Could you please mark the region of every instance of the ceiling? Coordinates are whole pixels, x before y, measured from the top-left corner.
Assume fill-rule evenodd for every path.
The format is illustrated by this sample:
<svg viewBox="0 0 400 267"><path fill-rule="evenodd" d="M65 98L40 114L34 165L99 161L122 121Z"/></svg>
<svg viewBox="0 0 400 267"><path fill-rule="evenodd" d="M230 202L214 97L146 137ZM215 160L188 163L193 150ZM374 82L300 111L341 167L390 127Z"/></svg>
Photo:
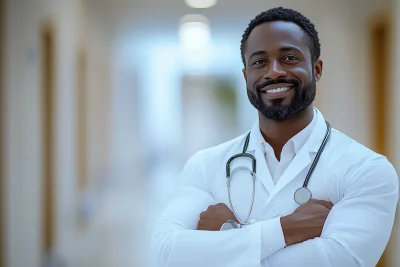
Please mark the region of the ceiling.
<svg viewBox="0 0 400 267"><path fill-rule="evenodd" d="M204 15L209 19L213 33L219 35L226 35L233 34L236 36L242 33L251 19L259 13L272 7L281 6L292 8L301 12L317 25L328 15L335 16L335 14L340 14L353 17L358 16L364 17L386 3L389 4L394 0L382 0L378 1L372 0L245 0L219 0L215 7L207 9L193 9L187 6L182 0L83 0L90 15L94 17L96 22L101 28L110 33L137 35L144 34L158 34L172 31L176 31L179 20L183 15L196 13Z"/></svg>
<svg viewBox="0 0 400 267"><path fill-rule="evenodd" d="M259 13L269 8L278 6L291 7L307 14L309 9L322 9L331 8L343 0L329 1L331 0L305 0L301 1L297 0L249 0L245 1L233 0L219 0L215 7L208 9L193 9L187 6L183 0L112 0L86 0L86 4L90 13L101 20L101 23L107 24L107 28L116 29L133 27L137 28L158 29L174 26L175 27L182 16L191 13L198 13L206 16L210 19L213 29L223 28L225 29L233 27L240 26L242 31L246 26L243 22L247 23L252 18Z"/></svg>

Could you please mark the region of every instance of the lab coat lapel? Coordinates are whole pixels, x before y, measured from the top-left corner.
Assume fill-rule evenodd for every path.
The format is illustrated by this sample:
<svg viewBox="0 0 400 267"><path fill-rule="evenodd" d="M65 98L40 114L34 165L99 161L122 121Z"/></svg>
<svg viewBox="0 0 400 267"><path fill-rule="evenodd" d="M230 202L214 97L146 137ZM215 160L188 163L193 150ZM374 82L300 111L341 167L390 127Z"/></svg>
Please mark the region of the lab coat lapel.
<svg viewBox="0 0 400 267"><path fill-rule="evenodd" d="M249 143L248 152L254 155L256 159L256 179L260 180L260 181L266 189L270 195L274 187L274 183L271 176L266 163L264 153L260 143L258 143L257 138L254 137L256 131L260 131L259 129L259 125L258 120L253 126L251 131L251 135Z"/></svg>
<svg viewBox="0 0 400 267"><path fill-rule="evenodd" d="M256 179L259 179L264 186L270 194L273 190L274 186L275 186L269 170L265 160L264 154L261 148L255 150L255 156L257 160L257 174Z"/></svg>
<svg viewBox="0 0 400 267"><path fill-rule="evenodd" d="M317 152L322 142L326 132L326 126L325 121L321 113L317 109L317 119L315 127L309 138L303 146L295 156L287 168L279 179L272 191L268 201L269 201L281 190L289 183L299 175L306 167L310 167L311 164L314 159ZM269 203L267 201L266 205ZM304 175L304 179L306 178Z"/></svg>

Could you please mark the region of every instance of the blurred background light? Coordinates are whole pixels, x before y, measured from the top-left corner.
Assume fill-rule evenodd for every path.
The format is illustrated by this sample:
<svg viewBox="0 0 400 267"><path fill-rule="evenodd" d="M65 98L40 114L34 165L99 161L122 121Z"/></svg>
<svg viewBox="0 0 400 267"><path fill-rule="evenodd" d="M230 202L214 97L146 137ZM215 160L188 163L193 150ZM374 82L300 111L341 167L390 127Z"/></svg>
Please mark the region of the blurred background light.
<svg viewBox="0 0 400 267"><path fill-rule="evenodd" d="M201 15L194 14L192 15L187 15L183 17L180 21L179 34L180 41L184 49L187 50L193 51L193 52L201 50L210 45L211 39L211 33L209 25L207 18Z"/></svg>
<svg viewBox="0 0 400 267"><path fill-rule="evenodd" d="M209 24L209 20L205 16L196 14L189 14L182 17L179 23L179 32L178 32L180 43L180 56L182 60L182 66L204 71L206 70L209 63L210 56L212 48L211 32Z"/></svg>
<svg viewBox="0 0 400 267"><path fill-rule="evenodd" d="M196 8L209 8L215 6L217 2L217 0L185 0L185 2L189 7Z"/></svg>

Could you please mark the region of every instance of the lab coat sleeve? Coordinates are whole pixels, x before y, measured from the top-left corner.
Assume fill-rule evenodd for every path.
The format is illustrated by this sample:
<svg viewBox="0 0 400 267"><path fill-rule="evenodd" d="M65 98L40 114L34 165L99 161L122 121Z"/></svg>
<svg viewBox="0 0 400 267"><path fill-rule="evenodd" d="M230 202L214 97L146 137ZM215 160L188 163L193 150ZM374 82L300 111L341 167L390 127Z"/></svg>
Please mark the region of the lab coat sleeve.
<svg viewBox="0 0 400 267"><path fill-rule="evenodd" d="M287 247L266 258L262 262L262 267L277 267L286 266L309 267L319 266L332 267L371 267L376 265L387 244L393 225L398 198L398 178L393 166L383 157L373 159L370 163L364 162L350 168L345 175L345 179L343 191L343 197L332 209L326 221L320 237Z"/></svg>
<svg viewBox="0 0 400 267"><path fill-rule="evenodd" d="M206 210L209 205L216 204L211 192L208 182L202 174L199 167L201 159L201 155L197 154L188 161L180 176L177 192L158 222L156 224L152 243L152 254L155 258L154 260L157 267L226 267L260 267L261 253L261 224L257 223L251 226L238 230L220 231L196 231L200 213Z"/></svg>

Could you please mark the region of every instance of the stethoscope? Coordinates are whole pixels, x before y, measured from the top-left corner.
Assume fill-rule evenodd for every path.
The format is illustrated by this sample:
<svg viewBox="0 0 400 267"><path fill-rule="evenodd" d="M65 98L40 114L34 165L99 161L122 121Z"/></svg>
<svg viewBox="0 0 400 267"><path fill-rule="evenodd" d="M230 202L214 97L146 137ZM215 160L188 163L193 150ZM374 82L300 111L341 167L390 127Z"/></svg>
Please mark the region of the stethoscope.
<svg viewBox="0 0 400 267"><path fill-rule="evenodd" d="M233 156L227 161L226 166L226 170L227 186L229 201L231 209L240 225L247 225L252 223L249 220L253 207L255 195L256 169L256 158L251 154L247 152L248 147L250 139L250 131L246 138L242 153L237 154ZM230 192L230 186L232 177L236 171L246 170L250 172L253 182L252 200L249 212L245 221L241 221L238 217L233 207ZM312 194L310 190L307 186L314 169L317 164L326 144L330 137L331 131L331 125L326 121L327 128L325 136L304 181L303 186L297 189L294 194L294 199L298 204L302 205L308 202L312 198ZM249 158L252 162L252 170L245 166L240 166L230 171L230 165L232 161L240 157Z"/></svg>

